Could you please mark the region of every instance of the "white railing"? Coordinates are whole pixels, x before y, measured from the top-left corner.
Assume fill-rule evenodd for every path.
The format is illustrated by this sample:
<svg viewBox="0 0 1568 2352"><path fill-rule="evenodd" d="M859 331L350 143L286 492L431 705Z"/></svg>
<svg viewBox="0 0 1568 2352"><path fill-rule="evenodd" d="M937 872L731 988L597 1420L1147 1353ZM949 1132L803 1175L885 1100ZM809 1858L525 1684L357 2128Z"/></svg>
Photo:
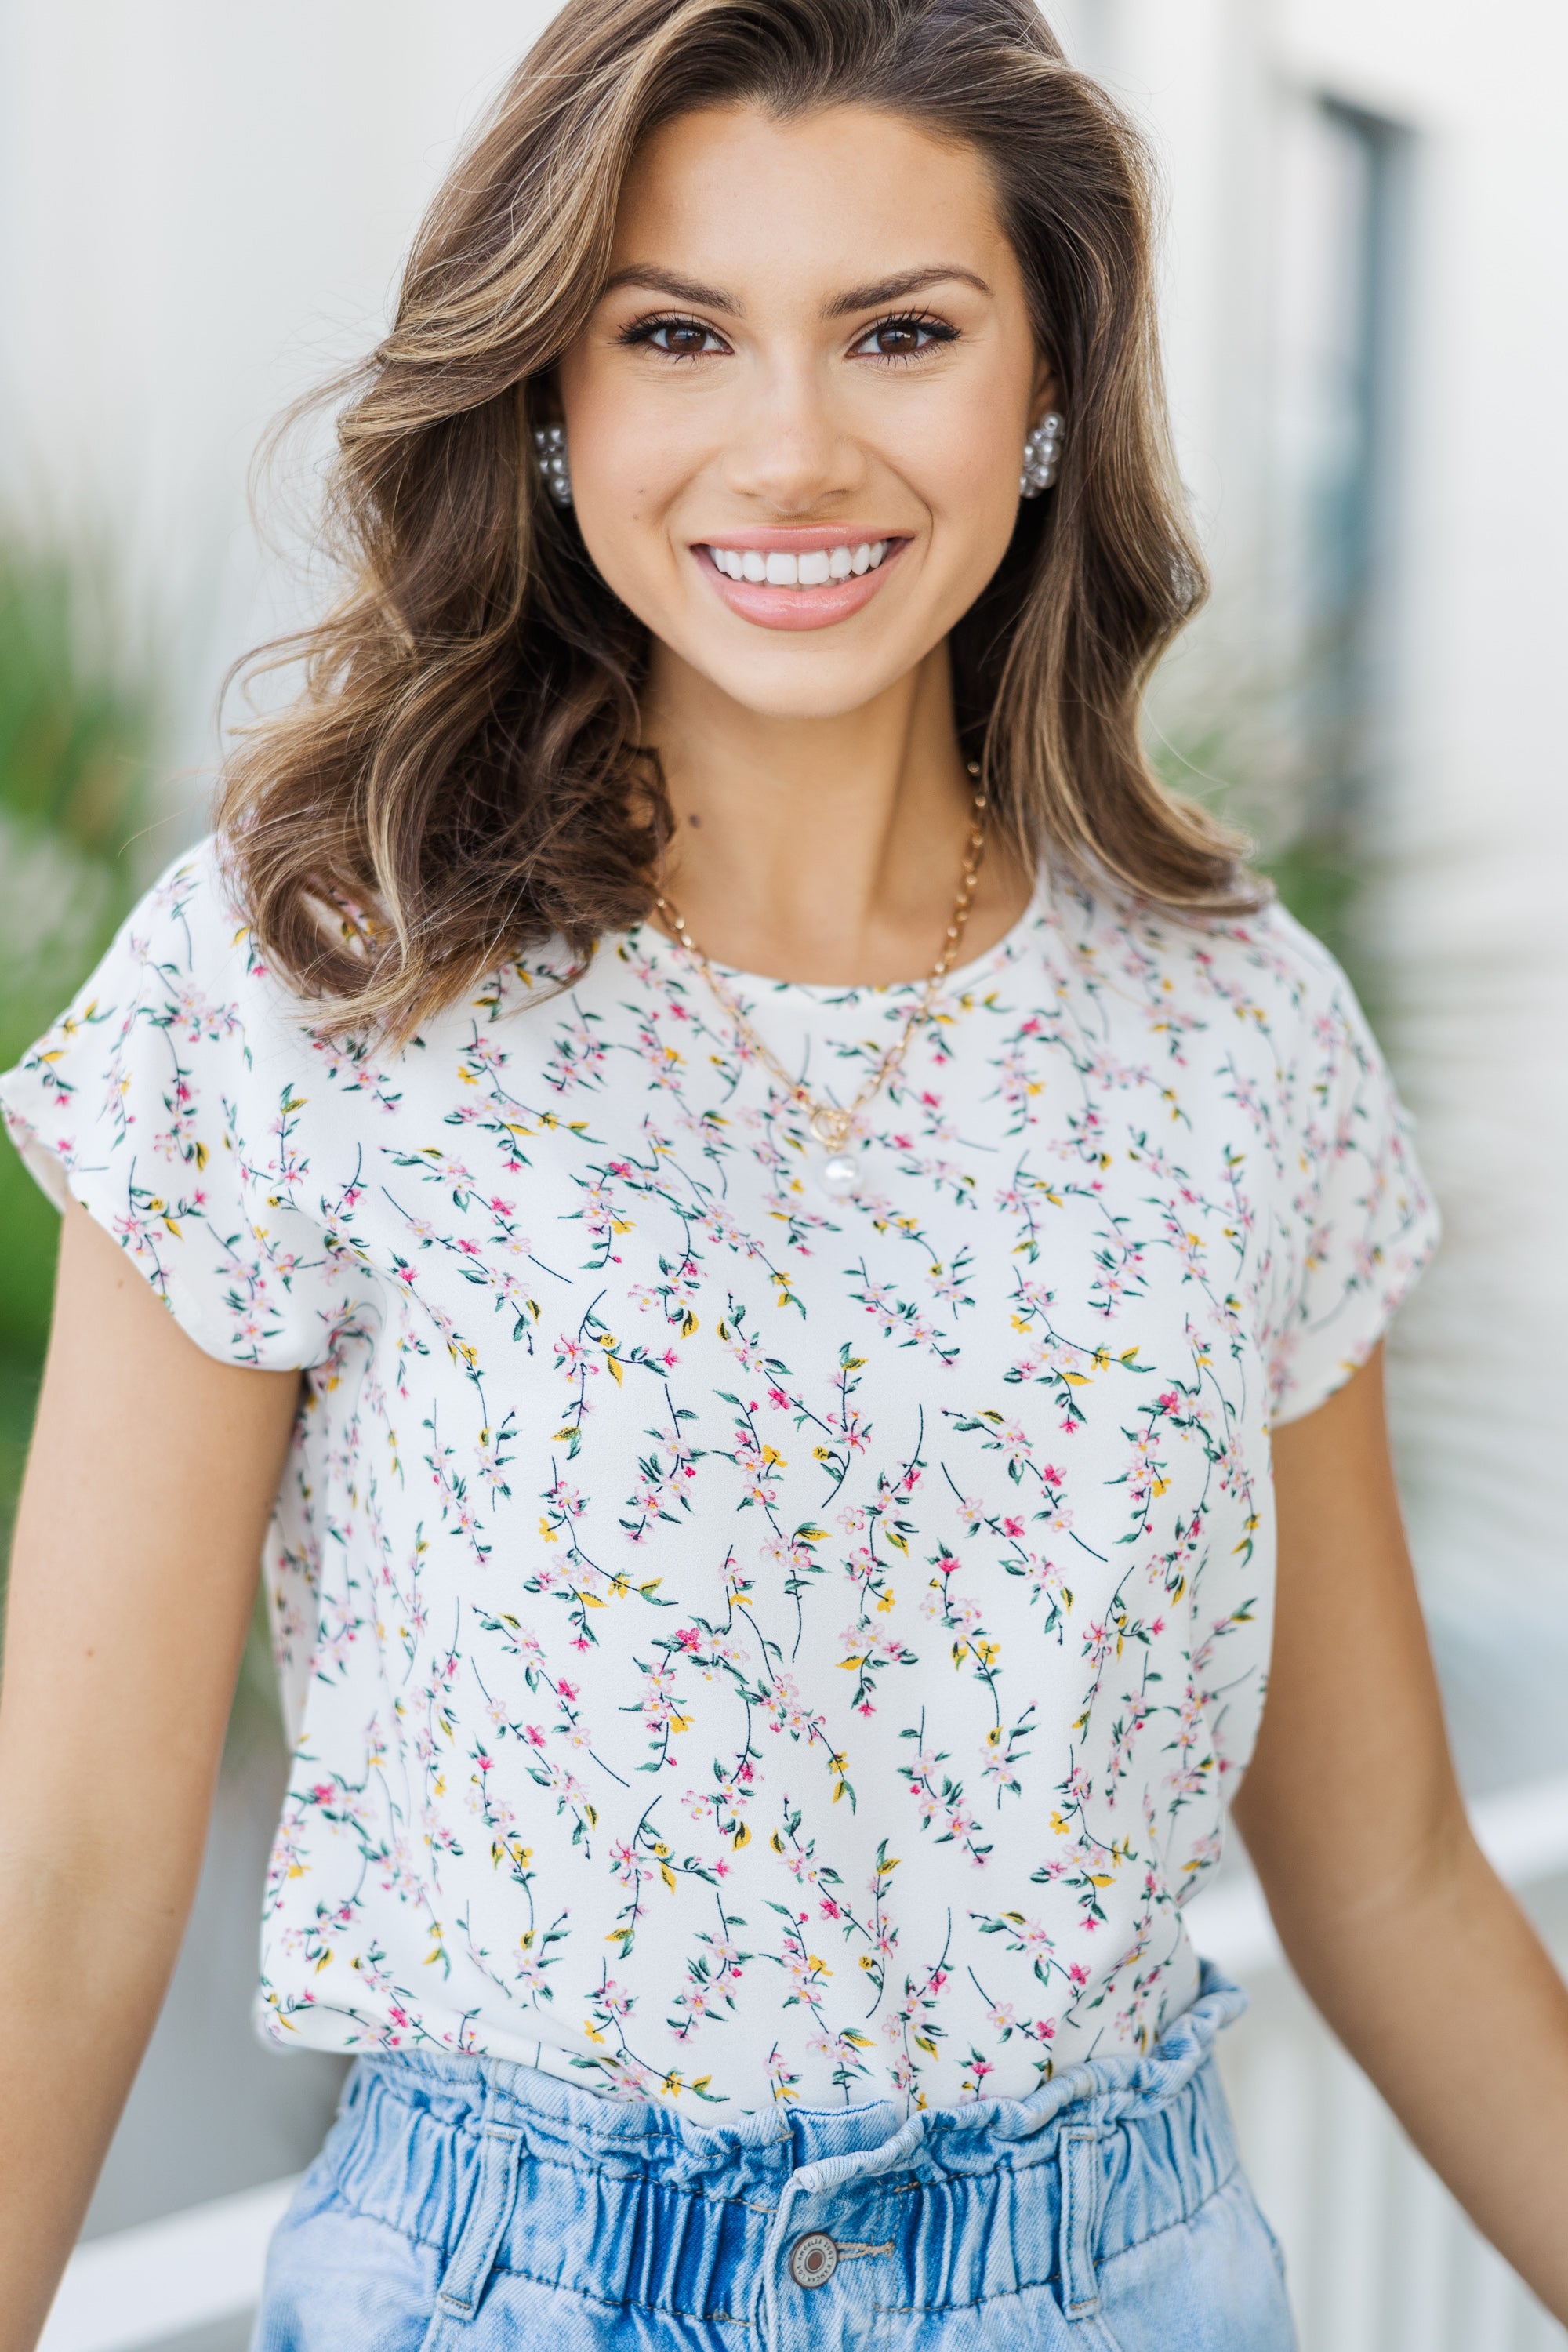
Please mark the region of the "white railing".
<svg viewBox="0 0 1568 2352"><path fill-rule="evenodd" d="M1198 1946L1249 1987L1254 2008L1222 2042L1222 2063L1253 2181L1285 2247L1304 2352L1568 2352L1568 2335L1546 2315L1476 2232L1405 2140L1373 2092L1321 2027L1289 1976L1256 1884L1241 1876L1199 1898L1191 1913ZM83 2244L72 2258L43 2339L41 2352L146 2352L191 2329L242 2316L256 2305L267 2241L294 2187L284 2180ZM1521 1891L1568 1880L1568 1778L1527 1786L1478 1803L1472 1814L1481 1843L1506 1880ZM1465 2095L1462 2065L1454 2095Z"/></svg>
<svg viewBox="0 0 1568 2352"><path fill-rule="evenodd" d="M267 2243L292 2193L294 2181L283 2180L184 2210L155 2222L104 2236L79 2247L68 2268L42 2339L39 2352L133 2352L133 2348L160 2346L187 2331L245 2315L258 2302Z"/></svg>

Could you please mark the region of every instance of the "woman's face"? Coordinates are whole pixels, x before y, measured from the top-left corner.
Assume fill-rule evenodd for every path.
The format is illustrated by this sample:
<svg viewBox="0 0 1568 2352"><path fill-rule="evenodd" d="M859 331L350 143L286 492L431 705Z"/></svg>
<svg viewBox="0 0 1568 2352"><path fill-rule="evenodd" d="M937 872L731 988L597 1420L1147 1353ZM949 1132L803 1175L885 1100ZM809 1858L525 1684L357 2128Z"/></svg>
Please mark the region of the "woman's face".
<svg viewBox="0 0 1568 2352"><path fill-rule="evenodd" d="M1020 272L977 152L890 115L846 106L782 121L748 105L705 110L672 121L647 141L624 189L607 285L587 329L562 362L561 387L574 504L586 546L602 576L668 650L749 709L778 717L832 717L863 706L914 668L974 601L1001 561L1016 520L1024 437L1048 402L1049 379L1035 348Z"/></svg>

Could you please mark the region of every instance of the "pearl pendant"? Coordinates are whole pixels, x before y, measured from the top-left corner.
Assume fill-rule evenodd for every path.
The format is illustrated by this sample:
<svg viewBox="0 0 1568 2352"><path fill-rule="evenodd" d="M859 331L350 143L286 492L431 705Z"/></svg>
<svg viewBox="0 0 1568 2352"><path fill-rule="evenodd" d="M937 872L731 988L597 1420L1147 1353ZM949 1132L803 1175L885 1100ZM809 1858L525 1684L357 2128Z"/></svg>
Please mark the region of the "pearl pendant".
<svg viewBox="0 0 1568 2352"><path fill-rule="evenodd" d="M832 1198L845 1198L858 1190L860 1171L856 1159L846 1153L837 1152L827 1158L817 1170L818 1180L822 1187Z"/></svg>

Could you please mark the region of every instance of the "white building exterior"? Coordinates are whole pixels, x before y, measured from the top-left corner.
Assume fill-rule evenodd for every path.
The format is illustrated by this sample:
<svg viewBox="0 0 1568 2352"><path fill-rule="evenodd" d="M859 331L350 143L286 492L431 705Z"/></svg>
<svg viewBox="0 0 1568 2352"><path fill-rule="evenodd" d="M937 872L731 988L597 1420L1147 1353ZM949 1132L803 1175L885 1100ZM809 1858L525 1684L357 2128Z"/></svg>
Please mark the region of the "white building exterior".
<svg viewBox="0 0 1568 2352"><path fill-rule="evenodd" d="M1377 720L1361 801L1380 875L1369 918L1389 1038L1447 1218L1447 1247L1397 1335L1394 1397L1415 1546L1471 1781L1493 1787L1568 1767L1568 1570L1558 1496L1567 1428L1568 925L1563 919L1568 754L1552 683L1565 620L1568 140L1568 10L1538 0L1060 0L1047 8L1075 58L1105 79L1149 131L1164 176L1166 342L1181 458L1216 577L1214 615L1188 666L1202 692L1243 692L1252 667L1288 660L1312 614L1314 505L1326 481L1360 499L1366 579L1357 650ZM269 0L266 8L174 0L0 0L0 502L120 547L137 596L178 654L183 693L169 852L189 830L215 745L212 702L228 660L310 604L312 587L258 551L245 501L249 454L282 403L374 340L412 225L463 128L549 13L538 0ZM1372 436L1352 464L1353 376L1372 342L1377 374Z"/></svg>

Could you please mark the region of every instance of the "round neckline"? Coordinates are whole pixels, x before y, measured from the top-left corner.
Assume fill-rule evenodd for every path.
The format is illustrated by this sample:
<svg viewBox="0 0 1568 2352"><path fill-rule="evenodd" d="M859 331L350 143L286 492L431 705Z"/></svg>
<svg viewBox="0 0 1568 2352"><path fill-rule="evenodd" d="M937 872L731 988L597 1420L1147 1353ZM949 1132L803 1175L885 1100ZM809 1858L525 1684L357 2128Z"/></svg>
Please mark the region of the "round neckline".
<svg viewBox="0 0 1568 2352"><path fill-rule="evenodd" d="M708 958L712 971L726 983L749 992L763 992L773 996L793 995L816 1004L841 1004L876 999L888 1001L921 992L928 983L930 974L887 983L824 983L782 980ZM1008 929L979 956L946 973L942 991L966 992L977 979L1011 958L1012 952L1038 920L1048 901L1048 876L1043 864L1026 906ZM698 970L685 950L649 919L644 919L623 935L654 961L689 971Z"/></svg>

